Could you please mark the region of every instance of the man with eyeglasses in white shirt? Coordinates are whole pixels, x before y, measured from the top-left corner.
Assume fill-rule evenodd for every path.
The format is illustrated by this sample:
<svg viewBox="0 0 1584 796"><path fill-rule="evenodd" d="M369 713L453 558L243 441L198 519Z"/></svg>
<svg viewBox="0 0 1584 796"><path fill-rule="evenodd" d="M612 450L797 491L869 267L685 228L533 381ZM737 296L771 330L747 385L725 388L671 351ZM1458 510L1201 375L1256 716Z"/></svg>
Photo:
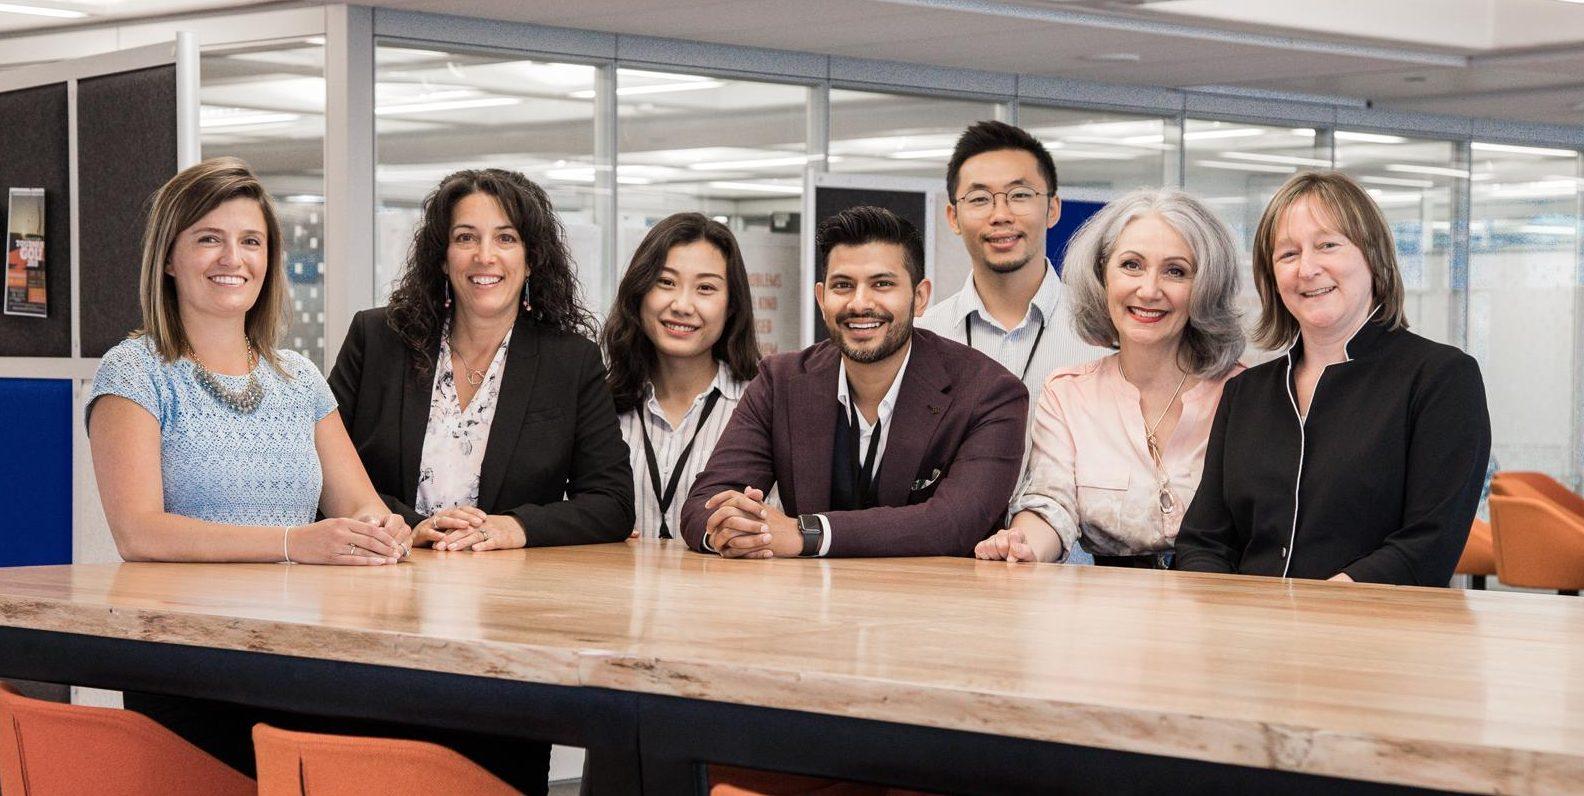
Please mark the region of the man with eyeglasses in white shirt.
<svg viewBox="0 0 1584 796"><path fill-rule="evenodd" d="M1055 164L1045 145L1021 128L998 121L981 121L969 127L959 138L947 167L947 187L951 202L946 208L947 222L962 239L972 262L971 276L960 291L934 304L917 325L989 355L1021 380L1032 396L1038 396L1046 378L1056 368L1090 361L1110 352L1086 344L1074 331L1062 281L1046 255L1046 231L1059 221L1061 210Z"/></svg>

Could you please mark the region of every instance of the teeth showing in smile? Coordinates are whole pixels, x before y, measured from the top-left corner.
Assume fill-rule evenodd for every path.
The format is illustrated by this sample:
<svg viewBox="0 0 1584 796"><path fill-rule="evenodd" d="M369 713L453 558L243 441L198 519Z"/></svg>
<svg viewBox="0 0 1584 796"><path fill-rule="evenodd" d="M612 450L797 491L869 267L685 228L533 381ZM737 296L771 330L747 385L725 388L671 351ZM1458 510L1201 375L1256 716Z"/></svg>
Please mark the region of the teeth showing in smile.
<svg viewBox="0 0 1584 796"><path fill-rule="evenodd" d="M1142 318L1154 320L1167 314L1165 310L1151 310L1135 307L1128 307L1129 312Z"/></svg>
<svg viewBox="0 0 1584 796"><path fill-rule="evenodd" d="M1300 293L1303 297L1310 298L1321 296L1331 292L1336 289L1334 285L1329 287L1308 291L1304 291Z"/></svg>
<svg viewBox="0 0 1584 796"><path fill-rule="evenodd" d="M694 326L671 322L662 322L664 327L673 331L682 332L691 332L697 330L698 327Z"/></svg>
<svg viewBox="0 0 1584 796"><path fill-rule="evenodd" d="M875 320L869 321L854 321L846 324L849 329L858 330L870 330L879 328L882 322Z"/></svg>
<svg viewBox="0 0 1584 796"><path fill-rule="evenodd" d="M502 281L502 277L490 275L481 275L469 277L469 281L476 285L484 286L488 286L496 284Z"/></svg>
<svg viewBox="0 0 1584 796"><path fill-rule="evenodd" d="M1013 234L1011 235L1004 235L992 236L986 239L993 244L1004 244L1012 242L1018 239L1019 235Z"/></svg>
<svg viewBox="0 0 1584 796"><path fill-rule="evenodd" d="M235 275L216 275L209 277L209 280L217 284L225 286L241 286L245 281L243 277Z"/></svg>

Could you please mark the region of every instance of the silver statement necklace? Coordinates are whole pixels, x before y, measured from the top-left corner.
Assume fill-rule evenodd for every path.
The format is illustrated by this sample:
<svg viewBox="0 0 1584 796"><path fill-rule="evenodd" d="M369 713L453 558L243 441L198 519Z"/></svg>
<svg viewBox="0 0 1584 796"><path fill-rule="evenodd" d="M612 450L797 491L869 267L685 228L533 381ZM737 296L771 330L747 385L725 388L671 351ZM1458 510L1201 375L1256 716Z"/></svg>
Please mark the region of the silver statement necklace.
<svg viewBox="0 0 1584 796"><path fill-rule="evenodd" d="M209 369L194 352L189 351L189 356L194 362L197 381L205 390L221 404L241 414L251 414L258 408L264 396L264 390L255 373L257 362L257 355L250 340L247 345L248 380L244 386L237 390L230 389Z"/></svg>

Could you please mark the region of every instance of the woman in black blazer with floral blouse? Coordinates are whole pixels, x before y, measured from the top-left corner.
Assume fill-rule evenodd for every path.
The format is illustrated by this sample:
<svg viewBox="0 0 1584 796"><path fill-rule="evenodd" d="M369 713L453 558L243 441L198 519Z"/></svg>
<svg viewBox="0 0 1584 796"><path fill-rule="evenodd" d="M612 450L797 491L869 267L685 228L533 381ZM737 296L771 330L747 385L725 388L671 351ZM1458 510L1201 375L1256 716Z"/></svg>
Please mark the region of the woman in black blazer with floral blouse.
<svg viewBox="0 0 1584 796"><path fill-rule="evenodd" d="M392 511L402 514L415 529L415 543L443 550L484 550L625 540L633 525L633 489L627 448L621 437L589 314L578 303L571 263L560 226L542 189L518 173L490 169L460 172L447 177L427 199L406 269L387 307L357 313L329 379L351 437L375 485Z"/></svg>
<svg viewBox="0 0 1584 796"><path fill-rule="evenodd" d="M1227 382L1211 431L1202 478L1175 544L1176 569L1428 586L1446 586L1463 550L1481 491L1490 445L1490 427L1482 379L1476 360L1457 349L1410 333L1403 312L1403 290L1390 231L1373 199L1349 177L1334 172L1298 174L1278 190L1258 225L1254 247L1254 276L1263 305L1256 338L1267 347L1290 346L1285 356L1249 369Z"/></svg>

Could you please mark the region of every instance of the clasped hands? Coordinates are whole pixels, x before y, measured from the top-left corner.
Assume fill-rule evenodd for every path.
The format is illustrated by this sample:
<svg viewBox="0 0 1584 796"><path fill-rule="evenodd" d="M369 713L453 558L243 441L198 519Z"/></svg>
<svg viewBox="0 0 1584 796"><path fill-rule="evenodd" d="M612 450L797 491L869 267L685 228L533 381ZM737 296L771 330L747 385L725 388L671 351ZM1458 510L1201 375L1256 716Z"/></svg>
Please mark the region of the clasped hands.
<svg viewBox="0 0 1584 796"><path fill-rule="evenodd" d="M707 544L723 557L762 559L777 557L798 557L802 551L802 538L796 519L789 517L777 507L767 504L763 490L750 486L743 489L722 491L709 498L704 507L714 510L705 523Z"/></svg>
<svg viewBox="0 0 1584 796"><path fill-rule="evenodd" d="M414 546L431 545L436 551L452 551L469 550L473 552L520 548L526 546L526 533L521 523L514 517L507 515L491 515L476 507L460 506L440 510L420 522L414 530Z"/></svg>

